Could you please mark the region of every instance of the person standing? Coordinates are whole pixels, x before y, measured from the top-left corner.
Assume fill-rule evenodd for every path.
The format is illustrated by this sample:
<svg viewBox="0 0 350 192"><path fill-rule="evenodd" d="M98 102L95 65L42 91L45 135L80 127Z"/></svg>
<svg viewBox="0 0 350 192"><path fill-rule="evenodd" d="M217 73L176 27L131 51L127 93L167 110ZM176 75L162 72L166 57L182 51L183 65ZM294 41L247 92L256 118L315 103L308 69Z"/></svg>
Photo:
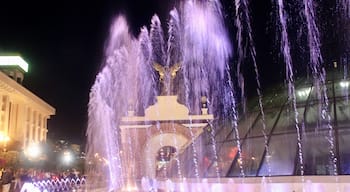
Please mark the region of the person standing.
<svg viewBox="0 0 350 192"><path fill-rule="evenodd" d="M2 188L2 192L8 192L10 191L11 183L13 179L13 174L11 169L10 168L6 168L4 172L2 174L1 178Z"/></svg>

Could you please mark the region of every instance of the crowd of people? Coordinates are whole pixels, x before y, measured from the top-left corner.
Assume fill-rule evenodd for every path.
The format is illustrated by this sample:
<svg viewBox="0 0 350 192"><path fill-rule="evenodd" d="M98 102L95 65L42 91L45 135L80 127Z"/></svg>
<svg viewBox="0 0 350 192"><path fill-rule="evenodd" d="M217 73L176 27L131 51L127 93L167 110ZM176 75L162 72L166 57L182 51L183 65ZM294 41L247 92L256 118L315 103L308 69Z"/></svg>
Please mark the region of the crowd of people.
<svg viewBox="0 0 350 192"><path fill-rule="evenodd" d="M0 180L2 187L0 188L0 192L21 192L22 186L26 183L38 183L43 181L53 182L67 179L72 180L76 180L83 177L82 176L78 171L74 169L61 172L51 172L33 169L25 169L21 168L16 170L9 168L5 168L0 170Z"/></svg>

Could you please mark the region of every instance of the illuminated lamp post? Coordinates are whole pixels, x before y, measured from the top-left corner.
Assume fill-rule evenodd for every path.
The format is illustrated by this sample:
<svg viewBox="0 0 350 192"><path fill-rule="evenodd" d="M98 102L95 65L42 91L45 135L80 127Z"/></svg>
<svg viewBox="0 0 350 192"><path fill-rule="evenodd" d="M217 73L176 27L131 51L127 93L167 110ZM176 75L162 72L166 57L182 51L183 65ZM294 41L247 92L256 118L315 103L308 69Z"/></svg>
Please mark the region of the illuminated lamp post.
<svg viewBox="0 0 350 192"><path fill-rule="evenodd" d="M71 164L73 160L73 156L71 152L67 151L63 152L62 160L65 165L67 165Z"/></svg>
<svg viewBox="0 0 350 192"><path fill-rule="evenodd" d="M0 166L7 166L7 162L8 163L10 158L9 157L7 151L7 144L10 140L9 136L3 132L0 132L0 136L1 150L1 163L2 165Z"/></svg>
<svg viewBox="0 0 350 192"><path fill-rule="evenodd" d="M7 151L6 146L7 148L7 144L10 140L10 139L8 135L3 133L4 132L0 132L0 143L2 143L3 144L2 151L5 152Z"/></svg>
<svg viewBox="0 0 350 192"><path fill-rule="evenodd" d="M42 162L41 163L42 151L42 146L41 146L37 143L33 143L35 142L28 144L27 148L24 149L25 161L26 166L28 166L31 168L38 168L40 167Z"/></svg>
<svg viewBox="0 0 350 192"><path fill-rule="evenodd" d="M41 154L41 149L39 145L40 144L35 143L31 143L27 148L25 151L25 155L30 159L35 159L39 158L39 157Z"/></svg>
<svg viewBox="0 0 350 192"><path fill-rule="evenodd" d="M60 161L59 165L58 170L62 171L66 171L74 166L74 156L72 152L68 150L64 150L60 155Z"/></svg>

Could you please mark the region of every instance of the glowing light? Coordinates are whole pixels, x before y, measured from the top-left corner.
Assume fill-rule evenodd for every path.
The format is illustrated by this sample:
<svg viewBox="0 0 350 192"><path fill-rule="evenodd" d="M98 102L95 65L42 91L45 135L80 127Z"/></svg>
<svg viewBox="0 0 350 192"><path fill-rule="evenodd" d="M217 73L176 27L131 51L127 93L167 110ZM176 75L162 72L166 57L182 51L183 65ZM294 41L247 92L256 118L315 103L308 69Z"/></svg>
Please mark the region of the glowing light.
<svg viewBox="0 0 350 192"><path fill-rule="evenodd" d="M236 147L233 148L232 147L228 155L229 158L232 159L235 157L238 151L238 148Z"/></svg>
<svg viewBox="0 0 350 192"><path fill-rule="evenodd" d="M20 192L28 192L26 191L35 192L41 192L39 191L41 190L36 187L31 183L24 183L22 187Z"/></svg>
<svg viewBox="0 0 350 192"><path fill-rule="evenodd" d="M25 61L19 56L0 56L0 66L18 66L26 72L28 72L28 63Z"/></svg>
<svg viewBox="0 0 350 192"><path fill-rule="evenodd" d="M69 152L67 151L63 153L63 162L67 164L71 162L72 162L73 158L72 154Z"/></svg>
<svg viewBox="0 0 350 192"><path fill-rule="evenodd" d="M33 143L29 145L26 151L26 153L29 157L34 158L40 157L38 156L41 154L41 150L38 144L34 143Z"/></svg>
<svg viewBox="0 0 350 192"><path fill-rule="evenodd" d="M127 184L127 186L126 186L121 190L124 191L130 192L134 191L138 191L138 188L136 186L131 184Z"/></svg>
<svg viewBox="0 0 350 192"><path fill-rule="evenodd" d="M107 159L103 158L102 158L105 165L109 165L109 161Z"/></svg>
<svg viewBox="0 0 350 192"><path fill-rule="evenodd" d="M344 88L348 88L350 86L350 82L348 81L342 81L338 84L340 84L340 87Z"/></svg>
<svg viewBox="0 0 350 192"><path fill-rule="evenodd" d="M0 142L8 142L10 140L9 136L5 134L2 132L0 132Z"/></svg>
<svg viewBox="0 0 350 192"><path fill-rule="evenodd" d="M298 96L301 97L306 97L310 94L311 90L311 88L306 88L302 89L298 91L297 92Z"/></svg>

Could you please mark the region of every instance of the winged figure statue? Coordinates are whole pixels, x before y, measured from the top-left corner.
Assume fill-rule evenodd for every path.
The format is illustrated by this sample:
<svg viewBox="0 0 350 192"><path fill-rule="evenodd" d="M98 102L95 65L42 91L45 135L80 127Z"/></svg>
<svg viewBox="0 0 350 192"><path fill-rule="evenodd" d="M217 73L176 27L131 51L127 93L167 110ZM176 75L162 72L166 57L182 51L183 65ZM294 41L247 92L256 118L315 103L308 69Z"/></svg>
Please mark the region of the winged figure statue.
<svg viewBox="0 0 350 192"><path fill-rule="evenodd" d="M173 85L173 79L175 79L177 73L180 69L181 67L180 63L177 63L169 67L168 66L164 66L158 63L154 63L153 66L153 68L157 71L159 75L159 79L162 85L162 93L163 95L165 90L170 90L170 89Z"/></svg>

